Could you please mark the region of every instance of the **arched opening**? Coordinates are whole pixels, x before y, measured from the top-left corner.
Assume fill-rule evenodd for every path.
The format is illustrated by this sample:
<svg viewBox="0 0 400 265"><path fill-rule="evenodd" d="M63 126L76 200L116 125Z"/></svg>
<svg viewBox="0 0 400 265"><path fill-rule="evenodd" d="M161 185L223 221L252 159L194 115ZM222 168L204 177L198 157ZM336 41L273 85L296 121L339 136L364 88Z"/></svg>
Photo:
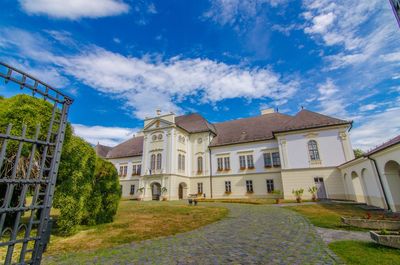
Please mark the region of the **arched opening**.
<svg viewBox="0 0 400 265"><path fill-rule="evenodd" d="M366 203L370 205L372 204L370 196L371 196L371 193L368 188L368 183L370 182L371 184L371 181L367 181L370 179L369 171L365 168L364 167L361 171L361 182L364 193Z"/></svg>
<svg viewBox="0 0 400 265"><path fill-rule="evenodd" d="M156 182L155 182L150 185L152 193L152 200L158 200L156 201L160 200L161 192L161 187L160 183Z"/></svg>
<svg viewBox="0 0 400 265"><path fill-rule="evenodd" d="M179 200L180 199L186 199L187 197L187 184L182 182L182 183L179 184L178 193Z"/></svg>
<svg viewBox="0 0 400 265"><path fill-rule="evenodd" d="M365 202L364 195L360 178L356 172L354 170L351 174L352 183L354 191L355 199L358 202Z"/></svg>
<svg viewBox="0 0 400 265"><path fill-rule="evenodd" d="M400 164L395 161L391 160L386 163L384 168L385 176L387 180L388 184L388 188L393 201L394 206L393 210L398 211L400 211L400 191L399 193L400 187Z"/></svg>
<svg viewBox="0 0 400 265"><path fill-rule="evenodd" d="M343 177L344 179L344 185L345 199L349 199L348 198L350 194L349 195L348 185L347 174L345 173Z"/></svg>

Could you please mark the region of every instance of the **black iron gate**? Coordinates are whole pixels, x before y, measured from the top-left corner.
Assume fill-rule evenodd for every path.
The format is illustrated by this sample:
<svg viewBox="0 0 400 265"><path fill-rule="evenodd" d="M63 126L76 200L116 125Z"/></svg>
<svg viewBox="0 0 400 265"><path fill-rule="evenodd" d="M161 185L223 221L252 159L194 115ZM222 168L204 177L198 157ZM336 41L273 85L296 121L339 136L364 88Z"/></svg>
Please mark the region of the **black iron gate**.
<svg viewBox="0 0 400 265"><path fill-rule="evenodd" d="M27 126L22 124L20 133L16 133L12 124L8 124L7 128L0 128L0 233L0 256L5 264L40 264L43 252L46 246L50 231L50 211L52 204L57 175L66 126L69 107L72 103L72 99L64 95L60 91L33 77L4 63L0 62L0 79L4 79L6 83L14 83L22 89L29 89L34 97L43 98L51 108L51 117L45 129L38 124L32 138L27 136Z"/></svg>

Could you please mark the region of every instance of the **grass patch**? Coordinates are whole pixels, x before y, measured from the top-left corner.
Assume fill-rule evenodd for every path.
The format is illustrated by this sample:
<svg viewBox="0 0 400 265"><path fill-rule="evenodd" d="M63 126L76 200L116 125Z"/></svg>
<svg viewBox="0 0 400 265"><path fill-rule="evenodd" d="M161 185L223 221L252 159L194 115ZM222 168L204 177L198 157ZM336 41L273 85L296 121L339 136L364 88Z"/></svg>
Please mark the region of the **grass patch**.
<svg viewBox="0 0 400 265"><path fill-rule="evenodd" d="M276 204L275 199L263 198L255 199L257 198L251 199L203 199L201 198L196 200L203 202L207 202L226 203L233 203L252 204L258 205L265 204ZM281 200L281 203L296 203L296 200ZM312 200L303 200L303 202L309 202Z"/></svg>
<svg viewBox="0 0 400 265"><path fill-rule="evenodd" d="M341 216L354 217L365 217L368 211L360 208L354 205L337 203L322 203L320 204L308 205L304 205L285 207L286 208L297 212L303 215L309 219L312 224L319 227L334 229L365 231L369 229L364 229L350 226L343 224L340 219ZM378 214L371 213L374 215L378 217Z"/></svg>
<svg viewBox="0 0 400 265"><path fill-rule="evenodd" d="M372 242L350 241L338 241L329 244L329 248L333 251L340 257L349 265L357 264L370 265L376 264L385 265L389 265L400 264L400 251L397 249L387 247L376 244Z"/></svg>
<svg viewBox="0 0 400 265"><path fill-rule="evenodd" d="M226 216L229 211L224 208L199 206L190 206L184 205L178 202L151 202L121 201L117 214L113 223L94 226L82 226L77 234L68 237L52 236L51 242L45 255L54 255L85 250L97 250L107 248L126 243L171 235L192 230L197 228L219 220Z"/></svg>

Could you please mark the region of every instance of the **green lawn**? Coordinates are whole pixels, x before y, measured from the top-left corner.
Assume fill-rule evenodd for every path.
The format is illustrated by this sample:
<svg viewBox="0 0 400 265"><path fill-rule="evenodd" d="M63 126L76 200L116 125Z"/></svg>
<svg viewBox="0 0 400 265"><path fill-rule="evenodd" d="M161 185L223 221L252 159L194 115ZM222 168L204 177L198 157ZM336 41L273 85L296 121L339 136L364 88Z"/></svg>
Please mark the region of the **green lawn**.
<svg viewBox="0 0 400 265"><path fill-rule="evenodd" d="M143 202L122 200L113 223L94 226L82 226L80 231L75 235L66 237L56 236L52 236L46 255L54 255L65 252L72 252L84 250L95 250L109 248L121 244L149 239L189 231L219 220L226 216L228 212L226 208L210 207L205 205L191 206L177 202Z"/></svg>
<svg viewBox="0 0 400 265"><path fill-rule="evenodd" d="M228 199L230 198L224 199L205 199L199 198L198 200L202 202L208 202L227 203L233 203L252 204L260 205L263 204L276 204L276 203L275 199L269 198L260 198L236 199ZM296 203L296 200L281 200L281 203ZM303 202L309 202L312 200L303 200Z"/></svg>
<svg viewBox="0 0 400 265"><path fill-rule="evenodd" d="M375 264L384 265L395 265L400 264L400 250L392 248L382 246L371 242L351 241L339 241L328 244L330 249L331 249L349 265L377 265Z"/></svg>
<svg viewBox="0 0 400 265"><path fill-rule="evenodd" d="M352 227L342 224L340 217L343 216L352 216L365 217L368 212L354 205L339 203L320 203L322 204L308 205L304 205L285 207L286 208L297 212L303 215L309 219L311 223L315 225L315 226L333 229L354 230L359 231L367 230L359 228ZM372 215L378 216L371 212Z"/></svg>

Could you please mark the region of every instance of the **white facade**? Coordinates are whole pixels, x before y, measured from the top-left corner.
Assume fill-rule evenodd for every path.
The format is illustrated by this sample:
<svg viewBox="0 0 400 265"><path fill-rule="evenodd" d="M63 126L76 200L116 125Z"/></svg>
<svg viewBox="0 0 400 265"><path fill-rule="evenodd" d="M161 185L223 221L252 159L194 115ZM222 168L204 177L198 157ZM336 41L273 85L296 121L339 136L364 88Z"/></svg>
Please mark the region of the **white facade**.
<svg viewBox="0 0 400 265"><path fill-rule="evenodd" d="M121 174L120 180L123 197L136 198L147 200L164 198L170 200L183 199L195 194L202 197L211 198L250 198L273 197L272 190L281 190L285 199L295 199L292 190L301 188L305 190L303 198L307 199L311 197L307 189L318 184L321 188L320 197L327 198L344 199L349 198L345 188L345 183L338 166L354 158L350 140L347 132L349 124L321 127L317 129L299 130L276 133L274 138L270 139L214 146L210 144L216 135L213 131L190 132L176 125L176 118L174 114L166 114L144 120L143 138L143 151L141 156L108 159L113 163ZM311 139L314 143L319 157L310 158L309 145ZM141 165L140 175L132 174L133 166ZM123 167L127 166L126 175ZM271 115L267 112L263 115Z"/></svg>
<svg viewBox="0 0 400 265"><path fill-rule="evenodd" d="M352 200L387 209L398 212L400 211L400 143L397 144L370 154L340 166L341 172L341 176L345 184L346 190L346 198Z"/></svg>

